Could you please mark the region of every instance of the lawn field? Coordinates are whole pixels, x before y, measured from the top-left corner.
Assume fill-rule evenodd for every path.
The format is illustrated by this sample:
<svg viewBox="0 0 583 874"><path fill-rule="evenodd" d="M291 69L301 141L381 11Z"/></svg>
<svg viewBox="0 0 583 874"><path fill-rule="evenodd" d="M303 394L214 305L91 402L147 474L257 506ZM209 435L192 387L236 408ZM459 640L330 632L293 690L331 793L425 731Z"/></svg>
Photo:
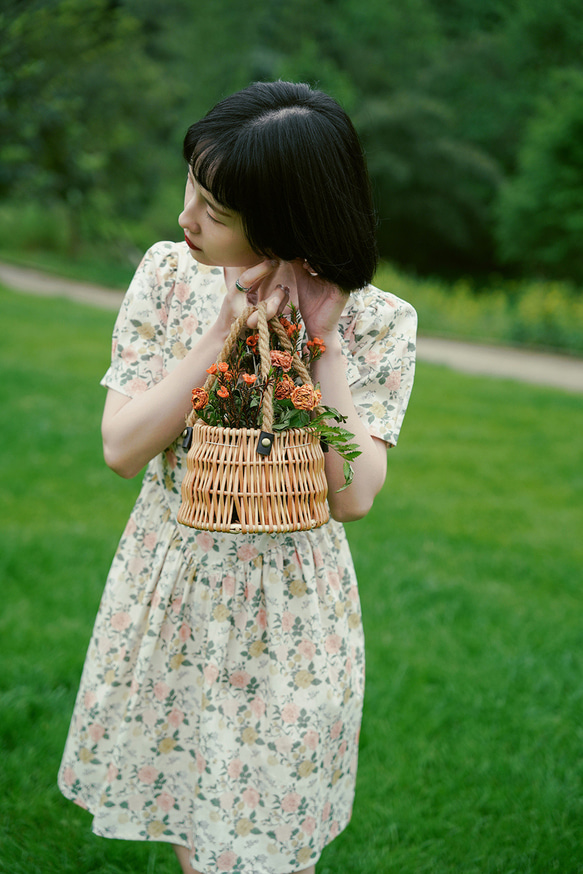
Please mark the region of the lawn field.
<svg viewBox="0 0 583 874"><path fill-rule="evenodd" d="M347 526L360 582L367 646L367 689L356 802L352 824L325 852L316 871L325 874L583 874L583 396L501 380L472 377L421 363L399 446L390 452L388 480L368 519ZM140 482L119 480L102 462L99 427L104 391L98 383L108 364L113 314L62 301L29 297L0 290L2 337L0 345L0 478L0 871L18 874L178 874L169 846L108 841L91 835L89 815L63 799L56 788L56 776L85 653L108 567Z"/></svg>

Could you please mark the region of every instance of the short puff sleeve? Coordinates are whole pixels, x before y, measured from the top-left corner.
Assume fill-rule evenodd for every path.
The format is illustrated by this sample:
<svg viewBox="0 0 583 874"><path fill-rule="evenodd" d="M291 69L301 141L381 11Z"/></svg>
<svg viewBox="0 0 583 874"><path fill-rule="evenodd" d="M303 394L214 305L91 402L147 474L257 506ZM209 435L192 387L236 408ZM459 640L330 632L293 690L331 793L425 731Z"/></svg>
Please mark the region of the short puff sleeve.
<svg viewBox="0 0 583 874"><path fill-rule="evenodd" d="M415 366L417 315L415 309L408 303L393 295L370 286L353 295L341 325L347 363L346 371L355 408L371 434L391 445L396 445L412 389Z"/></svg>
<svg viewBox="0 0 583 874"><path fill-rule="evenodd" d="M101 381L102 385L131 397L145 391L162 379L165 374L163 350L166 338L167 313L166 298L175 284L176 259L171 256L170 244L158 243L146 253L135 274L122 303L113 331L111 365Z"/></svg>

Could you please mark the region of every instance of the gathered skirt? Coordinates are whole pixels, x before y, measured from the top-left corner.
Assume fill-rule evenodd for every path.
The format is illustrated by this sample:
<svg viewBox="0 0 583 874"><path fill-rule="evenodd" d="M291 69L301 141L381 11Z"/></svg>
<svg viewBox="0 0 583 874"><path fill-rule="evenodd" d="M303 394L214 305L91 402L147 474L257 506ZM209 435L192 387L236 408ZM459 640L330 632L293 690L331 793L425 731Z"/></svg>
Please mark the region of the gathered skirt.
<svg viewBox="0 0 583 874"><path fill-rule="evenodd" d="M63 794L92 813L94 833L112 838L165 841L189 847L192 866L205 874L287 874L315 863L324 847L349 823L353 801L364 684L364 643L356 578L343 527L333 521L314 531L285 534L236 535L194 531L178 524L159 477L147 471L141 493L116 552L91 639L59 775L59 786Z"/></svg>

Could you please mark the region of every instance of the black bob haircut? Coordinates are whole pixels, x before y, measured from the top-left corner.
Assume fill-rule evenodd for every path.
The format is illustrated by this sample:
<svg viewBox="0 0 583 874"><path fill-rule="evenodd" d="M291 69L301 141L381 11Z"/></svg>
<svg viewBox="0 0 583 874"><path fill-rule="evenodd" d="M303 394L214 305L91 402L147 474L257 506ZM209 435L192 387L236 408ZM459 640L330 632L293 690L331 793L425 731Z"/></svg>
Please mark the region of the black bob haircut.
<svg viewBox="0 0 583 874"><path fill-rule="evenodd" d="M290 261L298 258L307 260L312 269L347 292L363 287L372 280L377 265L376 220L364 155L358 136L348 116L333 98L306 85L280 81L269 83L255 83L218 103L207 115L187 130L182 151L198 183L209 192L218 204L240 214L248 241L258 255Z"/></svg>

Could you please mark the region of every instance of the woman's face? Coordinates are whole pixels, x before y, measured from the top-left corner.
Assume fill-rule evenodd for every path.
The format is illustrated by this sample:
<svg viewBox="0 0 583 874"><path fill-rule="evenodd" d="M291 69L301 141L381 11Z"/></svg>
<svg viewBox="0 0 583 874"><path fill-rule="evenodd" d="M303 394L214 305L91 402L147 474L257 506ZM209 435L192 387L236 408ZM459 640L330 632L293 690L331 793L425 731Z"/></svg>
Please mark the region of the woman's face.
<svg viewBox="0 0 583 874"><path fill-rule="evenodd" d="M196 182L190 169L188 175L185 192L184 209L177 220L184 231L185 239L195 259L201 263L210 266L217 266L246 268L259 263L262 259L250 246L244 233L240 215L216 204L211 195Z"/></svg>

